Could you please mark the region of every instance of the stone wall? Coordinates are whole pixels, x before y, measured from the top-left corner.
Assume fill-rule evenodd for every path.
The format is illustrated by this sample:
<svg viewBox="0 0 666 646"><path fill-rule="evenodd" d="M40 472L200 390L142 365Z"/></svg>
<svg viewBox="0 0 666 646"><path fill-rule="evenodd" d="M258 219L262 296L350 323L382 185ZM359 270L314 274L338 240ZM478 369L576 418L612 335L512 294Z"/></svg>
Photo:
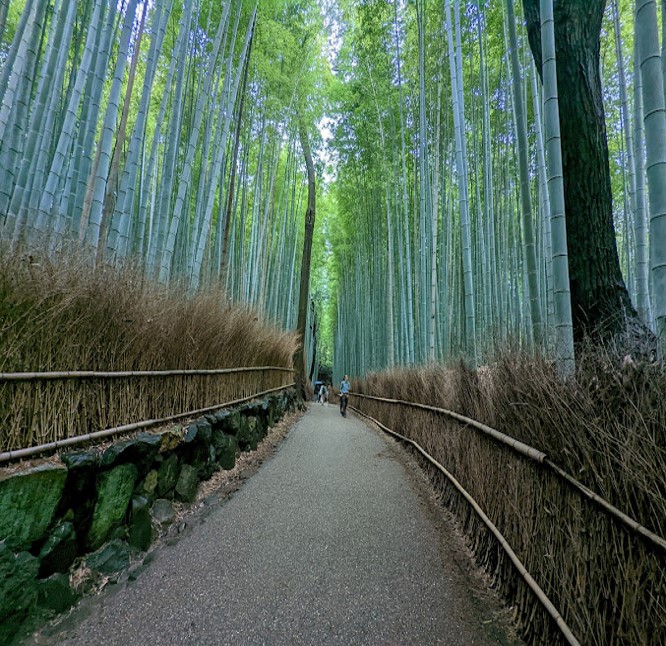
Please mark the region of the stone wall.
<svg viewBox="0 0 666 646"><path fill-rule="evenodd" d="M72 573L83 568L101 575L112 575L128 567L134 558L147 550L160 528L174 521L173 500L189 503L195 500L199 484L220 469L233 469L238 452L254 450L270 428L297 405L296 391L289 390L231 409L224 409L200 418L186 427L177 427L154 433L144 432L106 447L74 451L29 468L12 468L0 473L0 644L8 643L34 622L63 611L75 602L81 591Z"/></svg>

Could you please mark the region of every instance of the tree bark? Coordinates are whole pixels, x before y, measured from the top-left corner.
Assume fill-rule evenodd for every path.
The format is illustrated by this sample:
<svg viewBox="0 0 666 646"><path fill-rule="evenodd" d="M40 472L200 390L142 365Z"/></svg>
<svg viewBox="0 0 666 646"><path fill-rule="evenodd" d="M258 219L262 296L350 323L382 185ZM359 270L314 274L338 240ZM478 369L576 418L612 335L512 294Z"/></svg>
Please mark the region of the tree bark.
<svg viewBox="0 0 666 646"><path fill-rule="evenodd" d="M299 117L299 135L306 165L308 181L308 197L305 221L305 231L301 271L297 332L301 338L295 358L296 381L297 389L301 392L303 399L306 399L306 372L304 348L309 290L309 284L312 246L315 217L315 171L309 143L308 135L303 122Z"/></svg>
<svg viewBox="0 0 666 646"><path fill-rule="evenodd" d="M609 340L628 331L638 319L621 274L612 215L612 200L607 137L600 74L600 36L605 0L561 0L554 5L555 33L565 198L574 338L577 343L588 336L601 340ZM530 44L540 75L542 67L539 0L523 0Z"/></svg>

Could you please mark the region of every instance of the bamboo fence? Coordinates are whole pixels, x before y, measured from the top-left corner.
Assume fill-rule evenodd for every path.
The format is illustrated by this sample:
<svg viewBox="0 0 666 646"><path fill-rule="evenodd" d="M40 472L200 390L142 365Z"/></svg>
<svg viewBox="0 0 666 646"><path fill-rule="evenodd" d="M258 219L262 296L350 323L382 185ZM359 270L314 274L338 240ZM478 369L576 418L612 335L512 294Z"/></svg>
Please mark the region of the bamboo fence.
<svg viewBox="0 0 666 646"><path fill-rule="evenodd" d="M195 411L218 406L222 403L245 399L255 394L288 386L293 380L292 369L276 366L253 366L211 370L182 370L105 372L83 371L36 373L0 373L0 452L7 452L47 444L136 423L139 420L160 420L182 415L186 411Z"/></svg>
<svg viewBox="0 0 666 646"><path fill-rule="evenodd" d="M596 645L641 645L666 643L666 540L603 499L555 464L544 453L494 429L449 410L416 403L355 393L351 395L362 413L379 421L386 428L399 429L408 441L417 443L430 457L427 466L437 487L441 490L444 503L456 513L479 563L490 572L498 588L514 607L515 616L529 644L573 643L566 637L553 614L536 601L538 596L462 490L478 505L555 608L570 632L580 643ZM442 469L431 466L434 460Z"/></svg>

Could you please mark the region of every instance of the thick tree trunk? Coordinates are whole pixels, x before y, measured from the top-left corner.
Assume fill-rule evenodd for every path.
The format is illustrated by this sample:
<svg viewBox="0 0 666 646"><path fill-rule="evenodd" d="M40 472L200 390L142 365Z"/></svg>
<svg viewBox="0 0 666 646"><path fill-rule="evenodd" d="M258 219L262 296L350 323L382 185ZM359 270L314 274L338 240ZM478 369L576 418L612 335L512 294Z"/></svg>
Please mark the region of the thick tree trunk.
<svg viewBox="0 0 666 646"><path fill-rule="evenodd" d="M305 233L302 259L297 330L300 337L299 347L295 357L296 383L304 399L306 398L306 371L304 350L307 315L312 244L315 219L315 172L307 133L304 123L300 119L299 124L299 135L306 164L308 183L308 199L305 220Z"/></svg>
<svg viewBox="0 0 666 646"><path fill-rule="evenodd" d="M564 185L574 337L579 343L586 335L608 340L627 331L638 319L621 274L612 216L612 202L607 137L599 68L600 36L605 0L561 0L554 5L556 55L557 61ZM541 48L539 0L523 0L530 44L538 69L541 74Z"/></svg>

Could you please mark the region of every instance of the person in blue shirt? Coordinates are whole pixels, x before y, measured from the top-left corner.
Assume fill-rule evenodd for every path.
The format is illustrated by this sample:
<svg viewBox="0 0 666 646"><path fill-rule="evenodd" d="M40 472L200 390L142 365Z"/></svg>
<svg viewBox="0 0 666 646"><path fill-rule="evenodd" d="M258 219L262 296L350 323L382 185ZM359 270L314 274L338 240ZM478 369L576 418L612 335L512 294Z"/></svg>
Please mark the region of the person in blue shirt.
<svg viewBox="0 0 666 646"><path fill-rule="evenodd" d="M348 375L345 375L341 383L340 390L340 411L343 416L346 417L346 412L348 401L348 395L350 391L351 386Z"/></svg>

